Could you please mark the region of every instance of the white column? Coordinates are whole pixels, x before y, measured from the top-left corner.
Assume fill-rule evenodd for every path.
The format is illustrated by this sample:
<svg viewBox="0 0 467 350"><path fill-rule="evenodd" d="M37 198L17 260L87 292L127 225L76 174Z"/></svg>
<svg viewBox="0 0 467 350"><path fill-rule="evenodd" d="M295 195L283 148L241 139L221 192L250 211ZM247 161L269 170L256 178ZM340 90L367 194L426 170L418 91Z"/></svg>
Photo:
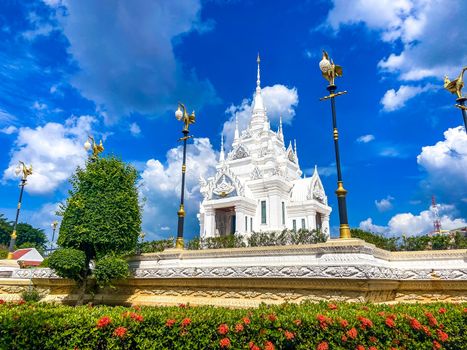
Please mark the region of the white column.
<svg viewBox="0 0 467 350"><path fill-rule="evenodd" d="M330 215L328 214L322 214L322 232L326 234L328 240L330 237L330 226L329 222L330 220Z"/></svg>
<svg viewBox="0 0 467 350"><path fill-rule="evenodd" d="M314 210L312 211L310 211L307 217L308 225L308 229L311 230L315 230L316 228L316 211Z"/></svg>
<svg viewBox="0 0 467 350"><path fill-rule="evenodd" d="M202 238L214 237L215 235L215 210L211 208L207 208L205 209L204 226L204 233L202 232L203 235Z"/></svg>
<svg viewBox="0 0 467 350"><path fill-rule="evenodd" d="M245 216L243 211L237 206L236 205L235 209L236 225L235 223L236 231L237 233L242 234L245 232L244 227L244 218Z"/></svg>

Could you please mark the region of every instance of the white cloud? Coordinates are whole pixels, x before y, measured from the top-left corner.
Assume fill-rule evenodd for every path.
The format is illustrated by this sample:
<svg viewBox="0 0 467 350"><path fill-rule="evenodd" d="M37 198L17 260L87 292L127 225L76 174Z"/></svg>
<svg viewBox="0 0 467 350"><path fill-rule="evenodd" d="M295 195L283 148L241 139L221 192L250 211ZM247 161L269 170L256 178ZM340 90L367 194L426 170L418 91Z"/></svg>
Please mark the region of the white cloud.
<svg viewBox="0 0 467 350"><path fill-rule="evenodd" d="M0 109L0 124L10 123L16 120L16 117L7 112L7 111Z"/></svg>
<svg viewBox="0 0 467 350"><path fill-rule="evenodd" d="M4 171L3 180L16 180L17 178L14 173L15 168L20 160L33 166L33 174L28 177L28 182L25 190L31 193L42 194L53 192L59 186L69 178L78 165L82 165L87 157L83 144L91 130L91 126L95 120L92 116L82 116L80 117L73 117L67 120L62 124L50 122L34 129L28 127L20 128L12 152L8 168Z"/></svg>
<svg viewBox="0 0 467 350"><path fill-rule="evenodd" d="M412 236L430 233L434 230L433 226L434 214L429 210L425 210L416 215L409 213L401 213L397 214L390 219L387 226L374 225L371 218L369 218L361 222L359 226L362 229L371 231L382 234L391 235L400 235L404 234L408 236ZM439 204L439 215L442 229L449 230L465 226L467 226L467 221L464 219L455 217L457 210L453 205Z"/></svg>
<svg viewBox="0 0 467 350"><path fill-rule="evenodd" d="M15 133L18 130L17 127L13 126L10 126L0 129L0 132L8 135Z"/></svg>
<svg viewBox="0 0 467 350"><path fill-rule="evenodd" d="M139 126L136 122L134 122L130 124L130 131L133 136L139 136L141 132L141 128Z"/></svg>
<svg viewBox="0 0 467 350"><path fill-rule="evenodd" d="M450 2L431 0L381 0L377 1L357 0L353 1L341 0L333 0L334 6L328 15L326 22L334 31L338 31L342 26L364 24L371 30L378 32L382 41L401 45L391 45L395 49L385 58L381 59L378 65L381 70L395 75L400 80L416 81L429 77L434 77L441 80L444 74L457 75L459 70L467 61L467 40L465 40L467 2L460 0Z"/></svg>
<svg viewBox="0 0 467 350"><path fill-rule="evenodd" d="M401 157L401 154L398 148L394 146L386 146L388 147L384 147L380 150L379 154L384 157L388 157L392 158Z"/></svg>
<svg viewBox="0 0 467 350"><path fill-rule="evenodd" d="M374 140L375 139L374 135L370 134L365 134L367 135L363 135L357 138L357 142L362 143L368 143Z"/></svg>
<svg viewBox="0 0 467 350"><path fill-rule="evenodd" d="M179 207L181 184L182 146L168 150L164 164L160 160L151 159L146 162L146 166L141 175L141 196L146 199L143 214L143 230L152 238L171 235L176 237L177 223L177 211ZM185 229L186 235L199 234L199 226L196 216L199 209L198 204L201 200L199 189L199 176L206 178L214 174L218 155L213 149L208 138L195 138L192 144L187 145L187 162L185 204L185 210L188 214L185 218Z"/></svg>
<svg viewBox="0 0 467 350"><path fill-rule="evenodd" d="M403 85L396 91L393 89L388 90L380 101L383 106L383 111L387 112L391 112L399 109L405 106L407 101L422 93L434 89L433 85L429 84L422 87L420 86L413 86Z"/></svg>
<svg viewBox="0 0 467 350"><path fill-rule="evenodd" d="M372 232L376 233L381 234L385 233L387 231L387 227L377 225L373 224L372 218L367 218L367 219L361 222L360 221L359 228L363 230Z"/></svg>
<svg viewBox="0 0 467 350"><path fill-rule="evenodd" d="M391 196L387 196L387 197L380 200L375 200L375 204L378 210L378 211L382 212L390 210L393 208L392 200L394 200L395 199Z"/></svg>
<svg viewBox="0 0 467 350"><path fill-rule="evenodd" d="M38 102L40 101L35 101L33 105L33 108L36 110L41 111L47 109L47 105L43 103Z"/></svg>
<svg viewBox="0 0 467 350"><path fill-rule="evenodd" d="M283 122L285 124L290 124L295 116L295 109L299 101L296 87L290 88L280 84L275 84L275 85L262 88L262 96L269 120L274 124L278 125L280 116L282 116ZM239 131L246 129L250 120L252 112L252 99L244 99L240 105L232 105L226 110L226 114L231 115L228 121L224 123L223 130L225 140L226 148L230 147L233 140L235 125L235 117L238 117Z"/></svg>
<svg viewBox="0 0 467 350"><path fill-rule="evenodd" d="M435 145L423 147L421 152L417 157L417 162L427 174L427 178L423 181L423 186L432 193L440 194L454 202L460 201L464 198L467 198L467 136L463 127L460 126L456 128L450 128L444 132L444 140L437 142Z"/></svg>
<svg viewBox="0 0 467 350"><path fill-rule="evenodd" d="M77 61L81 69L72 82L86 97L95 101L100 111L107 112L106 122L114 122L120 117L136 112L153 116L174 108L173 95L183 101L189 100L192 108L197 109L205 103L217 101L214 89L208 80L198 78L195 71L177 61L173 47L182 40L182 34L192 31L204 32L212 26L212 22L203 23L200 18L201 0L161 1L134 0L129 2L107 2L88 0L77 1L70 1L59 3L66 6L66 11L57 10L57 15L70 44L69 51ZM58 1L53 1L52 8Z"/></svg>

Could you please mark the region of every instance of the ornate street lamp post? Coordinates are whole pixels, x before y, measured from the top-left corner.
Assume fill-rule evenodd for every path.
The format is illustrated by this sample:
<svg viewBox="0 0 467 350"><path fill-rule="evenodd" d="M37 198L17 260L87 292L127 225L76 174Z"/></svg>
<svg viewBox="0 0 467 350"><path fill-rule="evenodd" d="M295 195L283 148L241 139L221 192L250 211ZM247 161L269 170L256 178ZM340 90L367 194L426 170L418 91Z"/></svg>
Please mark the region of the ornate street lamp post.
<svg viewBox="0 0 467 350"><path fill-rule="evenodd" d="M180 206L178 212L178 227L176 243L176 249L184 249L184 240L183 236L184 222L185 213L184 206L184 192L185 184L186 162L186 150L187 140L193 136L189 136L189 125L195 123L195 115L194 110L189 116L183 103L178 103L178 108L175 114L176 118L184 123L184 127L182 131L184 136L178 140L183 142L183 151L182 174L181 197Z"/></svg>
<svg viewBox="0 0 467 350"><path fill-rule="evenodd" d="M49 254L52 252L54 239L57 226L58 226L58 220L57 222L56 220L52 222L51 227L53 232L52 237L50 244L50 248L49 249L50 253Z"/></svg>
<svg viewBox="0 0 467 350"><path fill-rule="evenodd" d="M89 135L87 140L84 144L84 147L86 151L88 151L92 149L92 155L90 155L91 162L97 160L99 154L104 151L104 149L102 141L102 139L99 144L96 143L94 138L93 137Z"/></svg>
<svg viewBox="0 0 467 350"><path fill-rule="evenodd" d="M32 174L32 165L29 166L29 169L21 160L15 170L15 174L18 176L22 174L20 185L20 193L17 207L16 216L12 233L9 246L9 250L8 254L7 259L12 259L17 236L16 230L21 206L24 187L27 181L27 177Z"/></svg>
<svg viewBox="0 0 467 350"><path fill-rule="evenodd" d="M348 222L346 203L346 197L347 191L344 189L341 170L338 136L337 122L335 108L335 97L345 94L348 91L336 92L337 87L334 83L335 77L339 77L342 76L342 67L334 64L332 60L328 56L327 52L323 50L323 57L319 64L320 69L324 78L329 82L327 88L329 95L320 99L320 101L330 99L331 103L333 130L333 132L337 172L337 187L336 193L338 201L338 205L340 225L340 239L347 239L351 238L350 230Z"/></svg>
<svg viewBox="0 0 467 350"><path fill-rule="evenodd" d="M455 106L460 109L462 114L465 128L465 132L467 133L467 107L464 103L467 101L467 97L462 95L462 90L464 86L463 76L465 71L467 70L467 66L462 69L459 75L456 79L452 81L445 74L444 81L444 85L445 89L452 93L458 95L456 100L457 104Z"/></svg>

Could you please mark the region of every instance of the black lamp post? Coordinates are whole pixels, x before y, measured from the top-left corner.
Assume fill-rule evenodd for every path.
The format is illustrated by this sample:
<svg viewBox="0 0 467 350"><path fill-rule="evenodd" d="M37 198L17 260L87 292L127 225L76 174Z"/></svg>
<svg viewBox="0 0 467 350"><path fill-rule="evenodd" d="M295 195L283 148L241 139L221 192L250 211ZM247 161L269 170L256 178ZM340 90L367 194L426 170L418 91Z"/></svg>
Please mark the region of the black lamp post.
<svg viewBox="0 0 467 350"><path fill-rule="evenodd" d="M187 140L193 136L189 136L189 125L195 123L195 115L194 110L189 116L183 103L179 103L177 111L175 113L176 118L184 123L184 127L182 131L183 137L178 140L183 142L183 152L182 171L182 175L181 196L180 205L179 209L177 213L178 217L178 226L176 244L176 249L184 249L184 240L183 236L184 230L184 220L185 216L184 203L185 181L186 165L186 152Z"/></svg>
<svg viewBox="0 0 467 350"><path fill-rule="evenodd" d="M32 174L32 166L27 167L21 160L18 166L15 171L16 175L22 174L20 185L20 193L17 208L15 220L13 229L9 245L9 250L8 254L7 259L13 259L13 254L17 236L17 232L16 232L20 211L22 202L22 198L24 190L24 186L25 186L27 181L27 177Z"/></svg>
<svg viewBox="0 0 467 350"><path fill-rule="evenodd" d="M340 225L340 239L347 239L351 238L350 227L349 229L346 202L347 191L344 189L342 176L340 160L339 144L338 140L339 136L337 127L337 123L335 107L335 97L345 94L348 91L336 92L337 87L334 83L334 78L342 76L342 67L334 64L325 51L323 51L323 57L319 65L323 76L329 83L327 88L329 95L322 98L319 100L324 100L331 99L332 118L335 153L337 172L337 190L335 191L338 201L338 205Z"/></svg>

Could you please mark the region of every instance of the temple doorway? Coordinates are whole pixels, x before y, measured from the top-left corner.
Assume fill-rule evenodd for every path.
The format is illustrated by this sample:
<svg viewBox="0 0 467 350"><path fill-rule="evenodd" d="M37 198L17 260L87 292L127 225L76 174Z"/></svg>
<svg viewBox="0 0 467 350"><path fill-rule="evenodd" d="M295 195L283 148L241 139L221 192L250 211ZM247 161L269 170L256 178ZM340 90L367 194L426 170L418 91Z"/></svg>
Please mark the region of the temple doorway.
<svg viewBox="0 0 467 350"><path fill-rule="evenodd" d="M216 209L215 212L216 233L220 236L225 236L230 234L234 234L236 230L236 222L235 207L227 207L225 208Z"/></svg>

